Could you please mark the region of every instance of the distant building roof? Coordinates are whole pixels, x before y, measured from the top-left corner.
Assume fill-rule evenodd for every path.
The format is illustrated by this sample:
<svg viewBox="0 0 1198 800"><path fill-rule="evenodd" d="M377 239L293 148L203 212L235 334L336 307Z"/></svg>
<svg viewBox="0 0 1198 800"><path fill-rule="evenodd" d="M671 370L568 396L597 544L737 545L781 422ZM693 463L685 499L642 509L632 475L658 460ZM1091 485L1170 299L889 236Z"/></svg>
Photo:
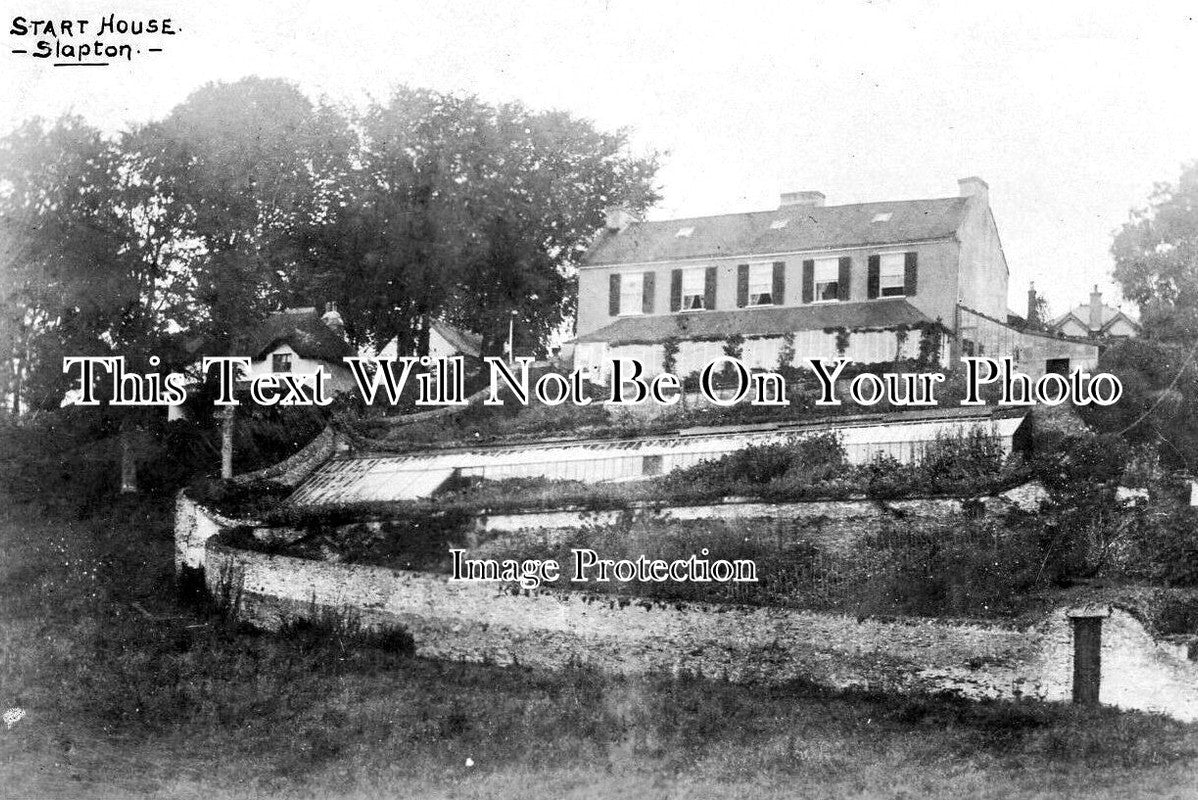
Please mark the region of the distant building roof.
<svg viewBox="0 0 1198 800"><path fill-rule="evenodd" d="M481 354L482 335L463 330L443 321L437 320L432 323L432 330L437 331L450 345L455 351L464 355L479 358Z"/></svg>
<svg viewBox="0 0 1198 800"><path fill-rule="evenodd" d="M682 340L722 340L736 334L747 337L779 336L789 332L834 328L857 329L868 328L887 329L902 325L929 324L931 320L903 298L862 302L814 304L796 307L760 307L721 311L700 311L652 316L630 316L621 318L607 326L577 338L578 343L603 342L613 345L661 342L672 337Z"/></svg>
<svg viewBox="0 0 1198 800"><path fill-rule="evenodd" d="M323 322L315 307L288 309L272 314L249 336L245 351L254 358L260 358L281 344L286 344L302 358L338 362L344 357L357 354L349 343Z"/></svg>
<svg viewBox="0 0 1198 800"><path fill-rule="evenodd" d="M1141 328L1140 324L1129 316L1122 310L1103 303L1099 306L1101 325L1098 333L1105 333L1116 321L1123 320L1137 330ZM1091 305L1082 303L1056 318L1049 323L1049 328L1059 328L1072 318L1085 328L1089 329Z"/></svg>
<svg viewBox="0 0 1198 800"><path fill-rule="evenodd" d="M791 205L768 211L660 221L633 222L621 231L605 230L592 246L583 263L595 265L652 262L704 257L747 256L932 240L954 236L963 220L968 197L945 198L829 206Z"/></svg>

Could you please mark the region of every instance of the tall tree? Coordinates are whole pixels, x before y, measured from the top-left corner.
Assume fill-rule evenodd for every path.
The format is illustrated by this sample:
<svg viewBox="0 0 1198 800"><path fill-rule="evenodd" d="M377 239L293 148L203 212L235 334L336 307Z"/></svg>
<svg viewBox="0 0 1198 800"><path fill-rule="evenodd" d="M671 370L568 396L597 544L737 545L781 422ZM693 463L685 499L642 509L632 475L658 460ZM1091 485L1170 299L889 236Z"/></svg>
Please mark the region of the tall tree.
<svg viewBox="0 0 1198 800"><path fill-rule="evenodd" d="M189 235L190 212L170 194L170 182L162 179L163 142L154 126L142 126L110 140L75 118L63 118L50 127L30 122L5 140L0 175L4 175L4 218L10 234L4 273L6 351L14 353L10 389L15 409L23 397L38 406L56 407L79 376L62 374L63 355L113 355L123 357L129 371L145 372L156 367L150 356L166 354L170 331L182 327L190 308L188 262L196 247ZM128 488L136 485L133 442L143 409L106 410L102 413L120 416L125 442L123 471Z"/></svg>
<svg viewBox="0 0 1198 800"><path fill-rule="evenodd" d="M1146 208L1134 210L1130 219L1115 236L1112 251L1116 263L1114 277L1121 287L1123 295L1139 305L1145 335L1168 343L1191 343L1198 340L1198 162L1184 167L1176 185L1162 183L1157 185Z"/></svg>
<svg viewBox="0 0 1198 800"><path fill-rule="evenodd" d="M196 304L204 317L203 328L215 341L226 344L238 333L253 325L271 308L308 294L312 266L302 245L304 232L339 204L356 142L343 117L328 106L315 107L291 82L248 77L233 84L210 84L191 94L158 126L171 154L164 161L164 179L173 181L178 199L190 209L192 231L199 247L191 266Z"/></svg>
<svg viewBox="0 0 1198 800"><path fill-rule="evenodd" d="M95 310L87 279L97 263L106 263L121 245L103 223L115 154L110 143L78 116L65 116L50 124L38 119L29 120L0 141L0 268L0 347L3 353L5 386L13 415L20 413L24 400L31 399L38 405L56 405L62 394L61 361L54 357L75 342L85 325L80 317Z"/></svg>
<svg viewBox="0 0 1198 800"><path fill-rule="evenodd" d="M1122 399L1113 407L1085 409L1086 417L1097 429L1116 432L1132 440L1155 443L1164 462L1191 471L1198 467L1198 391L1198 162L1184 167L1176 185L1161 183L1155 187L1147 207L1133 211L1128 222L1115 235L1112 250L1116 263L1114 275L1125 296L1139 305L1144 339L1120 343L1104 352L1099 367L1118 376L1125 387Z"/></svg>
<svg viewBox="0 0 1198 800"><path fill-rule="evenodd" d="M658 199L652 183L657 167L656 156L636 157L630 154L626 131L600 132L589 122L562 112L534 112L516 102L493 108L482 106L475 113L470 151L471 173L465 178L476 235L470 241L468 268L459 284L451 317L482 334L486 352L498 352L507 335L509 321L515 316L517 330L525 333L516 340L521 352L537 351L575 310L575 269L603 221L605 208L617 205L639 213Z"/></svg>
<svg viewBox="0 0 1198 800"><path fill-rule="evenodd" d="M514 321L519 351L538 351L574 310L574 268L602 221L604 208L614 204L641 211L657 199L652 184L657 158L630 156L625 132L598 132L591 123L560 112L532 112L518 104L491 105L475 99L401 87L384 103L374 103L358 121L363 143L351 198L315 238L330 291L338 291L358 324L358 337L379 344L398 337L403 348L423 349L431 320L442 317L482 334L484 353L500 353Z"/></svg>

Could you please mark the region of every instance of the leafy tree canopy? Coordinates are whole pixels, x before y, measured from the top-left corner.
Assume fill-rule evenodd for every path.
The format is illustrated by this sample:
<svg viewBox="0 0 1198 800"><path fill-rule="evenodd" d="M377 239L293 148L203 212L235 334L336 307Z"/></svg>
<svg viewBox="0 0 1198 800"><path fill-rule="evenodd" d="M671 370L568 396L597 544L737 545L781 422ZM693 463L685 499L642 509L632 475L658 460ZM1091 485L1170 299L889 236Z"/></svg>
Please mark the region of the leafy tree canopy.
<svg viewBox="0 0 1198 800"><path fill-rule="evenodd" d="M1114 278L1120 284L1123 295L1139 305L1145 336L1166 342L1189 343L1198 340L1198 162L1184 168L1176 185L1161 183L1156 186L1148 207L1133 211L1130 219L1115 236L1112 249L1116 264Z"/></svg>

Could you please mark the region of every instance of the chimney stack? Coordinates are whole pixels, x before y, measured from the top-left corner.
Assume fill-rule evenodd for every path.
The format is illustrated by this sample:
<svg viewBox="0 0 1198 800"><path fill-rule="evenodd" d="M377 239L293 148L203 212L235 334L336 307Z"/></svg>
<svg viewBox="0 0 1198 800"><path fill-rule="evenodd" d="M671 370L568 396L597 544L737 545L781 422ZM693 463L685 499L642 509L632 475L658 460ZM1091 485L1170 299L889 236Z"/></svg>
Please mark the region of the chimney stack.
<svg viewBox="0 0 1198 800"><path fill-rule="evenodd" d="M988 185L982 178L975 176L958 179L959 193L959 197L976 197L980 198L981 202L988 205Z"/></svg>
<svg viewBox="0 0 1198 800"><path fill-rule="evenodd" d="M825 196L822 192L814 190L801 191L782 193L781 195L779 208L784 208L790 206L822 207L825 203Z"/></svg>
<svg viewBox="0 0 1198 800"><path fill-rule="evenodd" d="M326 310L320 319L340 337L344 338L345 332L344 322L337 309L336 303L331 301L326 304Z"/></svg>
<svg viewBox="0 0 1198 800"><path fill-rule="evenodd" d="M1098 289L1098 285L1095 285L1090 295L1089 312L1089 328L1091 333L1097 333L1101 330L1103 325L1102 312L1102 296Z"/></svg>
<svg viewBox="0 0 1198 800"><path fill-rule="evenodd" d="M614 206L605 209L605 227L609 230L617 233L622 231L634 222L639 221L638 216L626 208Z"/></svg>
<svg viewBox="0 0 1198 800"><path fill-rule="evenodd" d="M1027 295L1027 308L1026 319L1029 326L1038 326L1042 322L1039 318L1038 302L1037 293L1034 287L1034 282L1029 284Z"/></svg>

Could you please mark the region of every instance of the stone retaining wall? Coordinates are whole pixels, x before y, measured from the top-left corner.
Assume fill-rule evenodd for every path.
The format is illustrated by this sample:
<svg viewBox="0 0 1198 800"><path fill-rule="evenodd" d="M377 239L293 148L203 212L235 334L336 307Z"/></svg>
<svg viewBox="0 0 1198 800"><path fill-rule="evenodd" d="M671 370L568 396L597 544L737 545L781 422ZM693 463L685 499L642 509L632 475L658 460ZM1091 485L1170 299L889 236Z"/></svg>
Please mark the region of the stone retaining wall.
<svg viewBox="0 0 1198 800"><path fill-rule="evenodd" d="M882 501L862 499L826 500L778 503L730 499L715 504L664 506L648 503L633 504L629 509L599 510L562 509L520 512L480 513L474 518L473 531L483 535L533 531L542 532L544 541L552 543L572 530L592 525L612 525L627 517L643 523L701 520L743 521L753 525L755 535L809 541L830 552L845 551L862 536L878 530L883 521L899 516L935 518L964 513L965 500L953 498L920 498ZM182 489L176 497L176 565L204 567L204 542L223 528L252 522L228 519L192 501ZM1044 489L1037 484L1026 484L993 497L978 498L982 507L990 512L1013 506L1035 508L1043 498ZM350 528L363 526L378 528L379 522L362 522L344 526ZM333 438L320 447L333 447Z"/></svg>
<svg viewBox="0 0 1198 800"><path fill-rule="evenodd" d="M609 526L624 522L649 525L683 521L710 520L744 523L746 534L756 539L811 543L827 553L847 553L863 537L879 533L887 522L899 518L941 519L965 514L970 500L939 497L879 501L866 499L821 500L775 503L727 498L721 503L667 506L638 502L625 509L599 510L560 509L539 511L479 513L472 527L477 534L492 535L537 532L545 543L557 544L571 531L590 526ZM996 513L1014 506L1033 509L1042 501L1044 490L1037 484L1027 484L996 496L977 498L974 502L987 513Z"/></svg>
<svg viewBox="0 0 1198 800"><path fill-rule="evenodd" d="M255 471L236 475L231 480L237 483L248 483L259 480L271 480L293 487L297 485L343 446L344 442L331 426L327 426L314 439L298 452L278 463Z"/></svg>
<svg viewBox="0 0 1198 800"><path fill-rule="evenodd" d="M1022 630L995 625L952 623L919 618L888 621L776 608L650 601L554 590L514 591L502 585L451 581L448 576L316 561L237 550L211 538L204 543L207 583L216 596L236 596L239 614L258 625L275 629L285 618L308 615L323 609L352 614L369 626L403 625L414 637L419 655L436 658L553 667L585 662L609 673L638 674L663 670L722 678L741 683L776 683L800 677L833 687L858 687L889 691L953 691L972 698L1067 700L1071 695L1073 634L1065 610L1057 610L1038 625ZM1135 618L1116 607L1103 624L1101 702L1124 708L1160 712L1188 721L1198 720L1198 667L1176 646L1157 642Z"/></svg>

